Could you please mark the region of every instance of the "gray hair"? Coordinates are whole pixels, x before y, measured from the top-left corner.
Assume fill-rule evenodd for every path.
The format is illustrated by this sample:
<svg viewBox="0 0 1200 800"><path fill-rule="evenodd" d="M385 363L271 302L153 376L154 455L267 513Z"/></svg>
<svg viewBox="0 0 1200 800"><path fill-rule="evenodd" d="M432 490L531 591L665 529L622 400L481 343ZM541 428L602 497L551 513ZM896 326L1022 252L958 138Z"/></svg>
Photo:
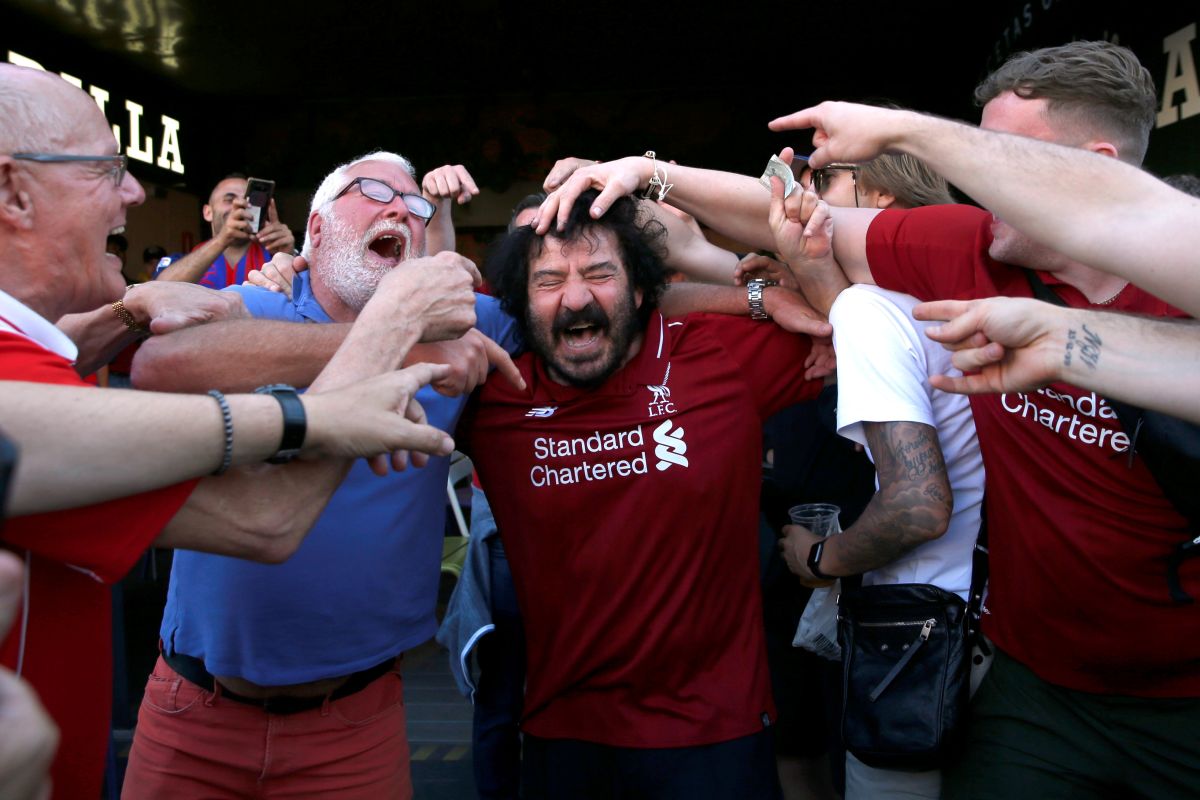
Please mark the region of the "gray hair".
<svg viewBox="0 0 1200 800"><path fill-rule="evenodd" d="M369 161L382 161L400 165L412 178L416 179L415 169L408 159L396 153L380 150L359 157L337 167L323 179L313 196L310 208L310 215L317 212L334 199L335 195L342 189L346 173L356 165ZM311 259L311 247L310 238L306 233L301 255L306 259Z"/></svg>
<svg viewBox="0 0 1200 800"><path fill-rule="evenodd" d="M36 81L44 81L62 84L54 89L74 88L57 76L30 68L0 63L0 153L29 152L61 150L67 143L69 134L77 129L79 121L71 112L70 104L61 102L61 95L55 96L45 90L49 87L37 86Z"/></svg>

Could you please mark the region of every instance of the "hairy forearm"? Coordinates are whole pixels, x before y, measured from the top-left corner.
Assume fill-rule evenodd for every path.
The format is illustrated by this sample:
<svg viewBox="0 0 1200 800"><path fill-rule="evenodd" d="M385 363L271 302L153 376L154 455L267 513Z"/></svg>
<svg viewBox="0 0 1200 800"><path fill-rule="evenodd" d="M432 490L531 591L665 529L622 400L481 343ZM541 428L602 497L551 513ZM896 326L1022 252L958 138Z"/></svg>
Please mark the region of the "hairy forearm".
<svg viewBox="0 0 1200 800"><path fill-rule="evenodd" d="M156 546L190 549L278 564L294 553L345 476L351 462L344 460L324 460L317 462L296 462L276 466L260 465L234 470L221 477L204 479L155 542Z"/></svg>
<svg viewBox="0 0 1200 800"><path fill-rule="evenodd" d="M1113 313L1104 313L1062 308L1057 313L1058 323L1052 340L1058 356L1058 379L1105 395L1200 423L1200 406L1196 400L1200 393L1200 324L1192 320L1165 320Z"/></svg>
<svg viewBox="0 0 1200 800"><path fill-rule="evenodd" d="M745 316L749 314L746 289L742 287L726 286L685 282L669 284L660 298L659 307L664 316L675 317L704 312Z"/></svg>
<svg viewBox="0 0 1200 800"><path fill-rule="evenodd" d="M1200 314L1200 271L1188 268L1200 246L1200 200L1175 190L1135 166L1093 152L981 129L930 116L911 113L903 115L897 131L897 146L920 159L1009 224L1042 243L1088 266L1122 276L1193 314Z"/></svg>
<svg viewBox="0 0 1200 800"><path fill-rule="evenodd" d="M767 222L771 195L755 178L721 171L674 165L668 165L668 178L673 187L669 195L669 202L720 234L745 243L756 249L774 250L774 239Z"/></svg>
<svg viewBox="0 0 1200 800"><path fill-rule="evenodd" d="M380 326L375 319L367 319L365 313L351 328L327 365L310 385L314 391L328 391L362 379L401 368L410 350L421 339L422 327L407 314L388 316Z"/></svg>
<svg viewBox="0 0 1200 800"><path fill-rule="evenodd" d="M952 507L952 499L944 464L934 429L927 425L903 422L865 423L867 436L879 475L880 488L857 521L843 533L830 538L822 557L822 571L834 575L852 575L885 566L925 542L941 536L947 528Z"/></svg>
<svg viewBox="0 0 1200 800"><path fill-rule="evenodd" d="M311 324L258 320L237 320L205 325L151 338L143 344L134 360L132 378L138 388L177 392L202 392L215 388L228 392L247 391L268 383L286 383L301 387L310 385L340 347L351 326L347 324Z"/></svg>
<svg viewBox="0 0 1200 800"><path fill-rule="evenodd" d="M7 382L0 393L0 412L4 433L16 443L20 452L10 498L10 515L23 515L91 504L147 491L213 472L222 462L224 444L223 423L218 404L211 397L152 393L125 390L99 391L90 388ZM229 396L234 427L233 464L261 462L278 450L282 429L282 417L277 401L266 396Z"/></svg>

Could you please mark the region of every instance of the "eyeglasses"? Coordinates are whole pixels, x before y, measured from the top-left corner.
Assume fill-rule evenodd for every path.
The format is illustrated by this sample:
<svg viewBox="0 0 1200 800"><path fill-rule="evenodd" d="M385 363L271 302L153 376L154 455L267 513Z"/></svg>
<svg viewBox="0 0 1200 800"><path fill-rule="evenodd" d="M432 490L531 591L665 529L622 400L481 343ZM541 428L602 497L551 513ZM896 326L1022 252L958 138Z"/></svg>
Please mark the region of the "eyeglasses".
<svg viewBox="0 0 1200 800"><path fill-rule="evenodd" d="M127 157L123 155L107 155L97 156L39 153L22 152L24 153L13 153L11 157L18 160L24 160L45 163L100 162L107 162L109 166L107 171L112 177L116 186L120 186L127 171Z"/></svg>
<svg viewBox="0 0 1200 800"><path fill-rule="evenodd" d="M820 195L829 188L834 171L850 171L854 184L855 207L859 207L857 179L860 169L860 165L846 164L834 164L812 170L811 187L816 194Z"/></svg>
<svg viewBox="0 0 1200 800"><path fill-rule="evenodd" d="M430 221L436 211L436 206L422 195L405 193L394 190L391 186L381 180L363 177L355 179L336 195L331 202L345 195L356 185L364 196L383 204L389 204L397 196L401 197L409 212L426 222Z"/></svg>

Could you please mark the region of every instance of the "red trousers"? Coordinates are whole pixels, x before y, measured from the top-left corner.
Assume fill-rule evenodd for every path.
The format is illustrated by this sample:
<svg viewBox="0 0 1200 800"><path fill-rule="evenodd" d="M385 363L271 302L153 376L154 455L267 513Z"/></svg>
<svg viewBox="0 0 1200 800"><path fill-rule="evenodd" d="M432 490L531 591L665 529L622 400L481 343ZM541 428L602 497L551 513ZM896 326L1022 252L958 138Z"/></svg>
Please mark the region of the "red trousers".
<svg viewBox="0 0 1200 800"><path fill-rule="evenodd" d="M160 659L150 677L143 700L122 793L124 800L159 798L327 798L375 800L412 797L401 678L398 671L385 674L360 691L337 700L326 700L320 708L289 715L269 714L259 708L221 697L183 679Z"/></svg>

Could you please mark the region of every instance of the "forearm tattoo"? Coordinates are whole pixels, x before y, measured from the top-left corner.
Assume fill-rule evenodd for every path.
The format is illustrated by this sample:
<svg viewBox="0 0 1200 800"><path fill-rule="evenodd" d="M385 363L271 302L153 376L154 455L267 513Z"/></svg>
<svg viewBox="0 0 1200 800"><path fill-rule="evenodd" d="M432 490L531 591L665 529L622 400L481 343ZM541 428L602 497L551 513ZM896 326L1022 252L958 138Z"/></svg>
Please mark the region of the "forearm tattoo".
<svg viewBox="0 0 1200 800"><path fill-rule="evenodd" d="M860 517L838 543L839 565L843 571L856 573L882 567L944 531L952 509L952 498L943 457L934 428L925 424L909 422L865 423L866 435L879 477L880 488Z"/></svg>
<svg viewBox="0 0 1200 800"><path fill-rule="evenodd" d="M1098 368L1098 362L1101 354L1102 342L1098 334L1090 330L1085 323L1081 326L1082 334L1072 328L1067 331L1067 341L1064 356L1064 367L1069 368L1076 354L1083 363L1094 370Z"/></svg>

